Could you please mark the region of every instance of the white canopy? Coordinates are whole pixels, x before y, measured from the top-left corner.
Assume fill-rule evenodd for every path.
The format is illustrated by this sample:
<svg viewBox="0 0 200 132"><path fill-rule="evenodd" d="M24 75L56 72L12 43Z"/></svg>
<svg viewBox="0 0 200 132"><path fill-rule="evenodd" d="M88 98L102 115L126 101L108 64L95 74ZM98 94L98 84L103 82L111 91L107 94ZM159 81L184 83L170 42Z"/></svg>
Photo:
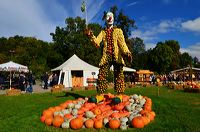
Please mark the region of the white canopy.
<svg viewBox="0 0 200 132"><path fill-rule="evenodd" d="M29 71L27 66L22 65L14 62L13 61L9 61L9 62L1 64L0 65L0 71L9 71L10 73L10 90L11 88L11 84L12 86L11 81L12 83L11 77L11 73L12 71L21 72L28 72Z"/></svg>
<svg viewBox="0 0 200 132"><path fill-rule="evenodd" d="M71 70L78 70L93 71L98 71L99 68L96 67L89 64L82 60L74 54L74 55L61 65L56 68L55 68L50 71L55 71L60 70L64 71Z"/></svg>
<svg viewBox="0 0 200 132"><path fill-rule="evenodd" d="M24 72L28 72L28 67L14 62L13 61L9 61L9 62L1 64L0 65L0 71L13 71Z"/></svg>

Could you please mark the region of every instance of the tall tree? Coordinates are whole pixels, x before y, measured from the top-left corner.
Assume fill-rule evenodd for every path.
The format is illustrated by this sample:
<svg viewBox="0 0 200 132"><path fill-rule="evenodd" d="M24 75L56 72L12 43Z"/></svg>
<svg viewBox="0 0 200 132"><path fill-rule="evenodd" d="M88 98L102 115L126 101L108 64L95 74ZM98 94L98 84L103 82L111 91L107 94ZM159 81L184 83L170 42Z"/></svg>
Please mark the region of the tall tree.
<svg viewBox="0 0 200 132"><path fill-rule="evenodd" d="M181 67L180 64L180 54L181 56L180 50L180 46L178 41L174 40L168 40L164 42L166 43L165 44L169 46L172 50L173 52L172 63L171 63L169 68L170 70L177 69Z"/></svg>
<svg viewBox="0 0 200 132"><path fill-rule="evenodd" d="M150 63L154 64L153 65L151 68L151 70L156 71L160 74L163 74L169 72L169 69L168 69L172 61L173 53L172 49L167 45L161 42L157 43L156 47L152 50L149 57L150 57L149 60L150 58Z"/></svg>
<svg viewBox="0 0 200 132"><path fill-rule="evenodd" d="M182 68L189 66L192 64L192 57L186 52L185 52L181 54L180 60L180 64Z"/></svg>

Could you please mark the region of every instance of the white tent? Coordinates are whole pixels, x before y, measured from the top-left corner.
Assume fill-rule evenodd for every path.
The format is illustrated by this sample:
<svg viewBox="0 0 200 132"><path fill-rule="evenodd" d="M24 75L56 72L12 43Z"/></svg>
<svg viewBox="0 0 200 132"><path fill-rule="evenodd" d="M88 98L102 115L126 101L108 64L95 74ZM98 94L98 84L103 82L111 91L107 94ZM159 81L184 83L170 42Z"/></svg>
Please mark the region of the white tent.
<svg viewBox="0 0 200 132"><path fill-rule="evenodd" d="M11 77L11 73L12 71L17 72L28 72L29 71L27 66L22 65L14 62L13 61L9 61L9 62L1 64L0 65L0 71L6 71L10 72L10 90L11 88L11 81L12 83Z"/></svg>
<svg viewBox="0 0 200 132"><path fill-rule="evenodd" d="M83 86L88 86L87 79L88 78L97 78L99 68L98 68L87 63L82 60L74 54L74 55L61 65L56 68L55 68L50 71L60 71L58 84L62 84L66 86L64 87L71 87L73 86L72 81L72 71L82 71L83 73ZM92 74L95 73L94 75Z"/></svg>

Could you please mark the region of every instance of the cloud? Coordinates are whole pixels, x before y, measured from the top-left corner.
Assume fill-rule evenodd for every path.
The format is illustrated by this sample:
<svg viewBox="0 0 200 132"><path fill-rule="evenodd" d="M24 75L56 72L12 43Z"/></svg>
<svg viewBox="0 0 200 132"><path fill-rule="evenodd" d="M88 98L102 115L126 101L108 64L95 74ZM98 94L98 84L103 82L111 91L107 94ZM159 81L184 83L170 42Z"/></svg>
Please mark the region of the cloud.
<svg viewBox="0 0 200 132"><path fill-rule="evenodd" d="M184 21L181 25L183 29L188 31L199 32L200 34L200 17L197 18L193 20L189 20L185 22Z"/></svg>
<svg viewBox="0 0 200 132"><path fill-rule="evenodd" d="M145 49L147 50L152 49L156 47L156 44L152 43L145 43Z"/></svg>
<svg viewBox="0 0 200 132"><path fill-rule="evenodd" d="M188 52L186 53L190 53L188 54L192 56L193 57L197 56L196 57L200 60L200 42L198 42L198 43L190 45L190 46L186 48L182 48L180 49L181 53Z"/></svg>
<svg viewBox="0 0 200 132"><path fill-rule="evenodd" d="M127 7L135 5L139 3L140 2L137 1L130 3L126 6L129 6Z"/></svg>
<svg viewBox="0 0 200 132"><path fill-rule="evenodd" d="M143 39L143 40L147 42L149 41L156 40L158 39L158 35L167 33L173 31L174 31L180 28L180 26L181 20L179 19L175 19L173 20L164 20L159 23L150 23L149 25L149 23L145 25L142 25L144 26L140 28L142 29L134 30L132 33L131 37L139 37Z"/></svg>
<svg viewBox="0 0 200 132"><path fill-rule="evenodd" d="M9 37L17 35L35 37L44 41L52 42L52 36L51 38L50 33L55 31L56 26L60 26L63 27L65 23L65 19L68 17L74 17L79 16L83 17L84 14L80 11L81 3L83 1L77 0L58 1L56 0L18 0L17 2L13 2L13 0L4 0L6 1L1 1L0 8L0 37ZM93 0L87 0L88 4L88 21L90 22L97 14L100 10L105 0L102 0L98 2L93 2Z"/></svg>
<svg viewBox="0 0 200 132"><path fill-rule="evenodd" d="M2 1L0 5L0 30L0 36L3 37L10 37L15 35L30 36L38 38L43 40L50 41L50 37L49 33L55 30L55 25L48 20L48 18L45 13L42 9L42 8L36 0L19 0L16 2L11 1L13 0L5 0L7 1Z"/></svg>
<svg viewBox="0 0 200 132"><path fill-rule="evenodd" d="M173 1L171 0L163 0L161 1L165 4L169 4Z"/></svg>

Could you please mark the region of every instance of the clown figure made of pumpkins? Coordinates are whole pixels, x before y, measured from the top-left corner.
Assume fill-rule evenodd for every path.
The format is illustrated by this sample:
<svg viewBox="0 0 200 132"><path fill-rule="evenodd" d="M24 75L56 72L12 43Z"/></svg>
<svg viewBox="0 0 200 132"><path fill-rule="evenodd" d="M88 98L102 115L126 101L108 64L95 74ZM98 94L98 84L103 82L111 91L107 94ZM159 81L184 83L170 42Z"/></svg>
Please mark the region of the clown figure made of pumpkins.
<svg viewBox="0 0 200 132"><path fill-rule="evenodd" d="M125 40L122 29L113 26L114 21L114 17L112 12L107 12L105 19L106 21L107 26L101 31L97 37L95 37L93 33L90 29L86 29L86 34L92 42L97 48L100 47L100 44L103 40L103 54L99 64L100 69L99 70L98 78L97 83L97 93L101 94L105 92L108 87L108 82L106 79L110 68L113 64L114 70L114 88L118 95L119 94L123 94L125 89L124 82L123 66L125 65L124 58L125 57L127 57L128 61L132 61L132 55L127 46Z"/></svg>

